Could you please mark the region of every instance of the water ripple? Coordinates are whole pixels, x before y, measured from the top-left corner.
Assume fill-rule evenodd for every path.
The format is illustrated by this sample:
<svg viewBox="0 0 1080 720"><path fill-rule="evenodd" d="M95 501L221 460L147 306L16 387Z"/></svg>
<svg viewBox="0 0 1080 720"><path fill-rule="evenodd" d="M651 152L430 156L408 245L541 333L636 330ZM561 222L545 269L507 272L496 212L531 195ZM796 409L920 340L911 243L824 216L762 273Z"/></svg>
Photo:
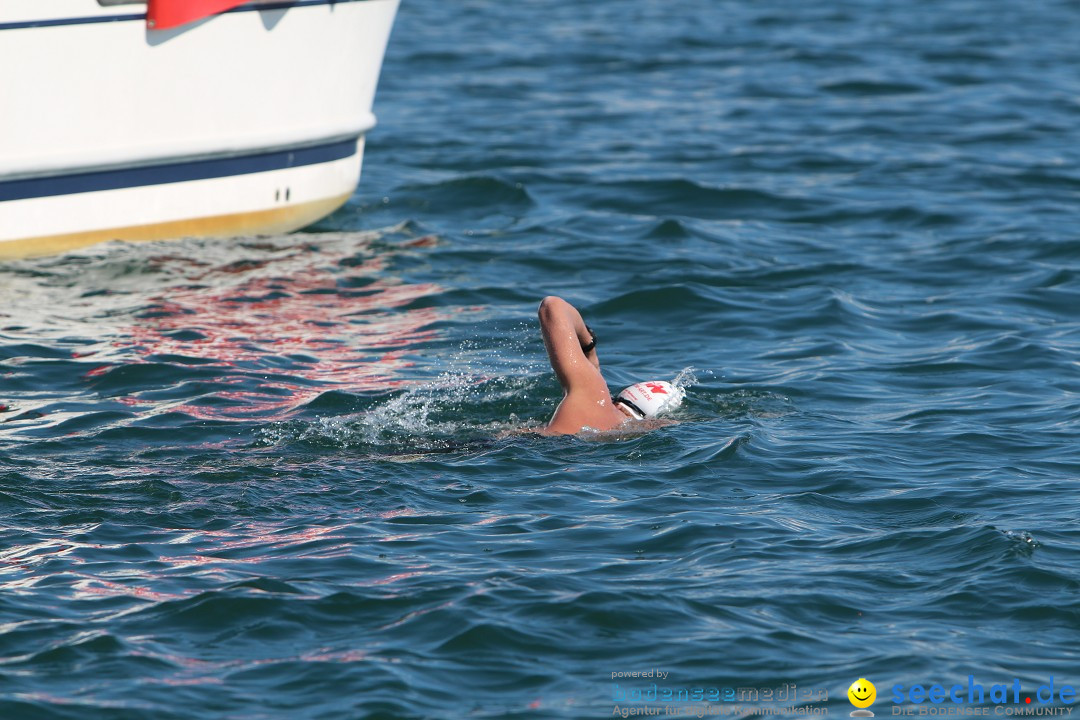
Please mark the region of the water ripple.
<svg viewBox="0 0 1080 720"><path fill-rule="evenodd" d="M1010 5L953 0L933 4L725 2L437 3L403 3L380 89L360 190L341 211L297 236L119 245L0 265L0 675L0 713L11 718L580 718L612 714L612 672L659 667L676 687L827 686L830 714L848 711L843 692L859 676L878 682L877 712L888 712L884 688L975 676L983 681L1070 682L1077 637L1076 511L1080 245L1076 235L1078 46L1067 30L1079 19L1075 2ZM686 379L689 396L670 425L650 434L548 439L511 431L544 423L561 397L535 324L536 302L552 292L576 302L599 337L598 352L612 389L646 378Z"/></svg>

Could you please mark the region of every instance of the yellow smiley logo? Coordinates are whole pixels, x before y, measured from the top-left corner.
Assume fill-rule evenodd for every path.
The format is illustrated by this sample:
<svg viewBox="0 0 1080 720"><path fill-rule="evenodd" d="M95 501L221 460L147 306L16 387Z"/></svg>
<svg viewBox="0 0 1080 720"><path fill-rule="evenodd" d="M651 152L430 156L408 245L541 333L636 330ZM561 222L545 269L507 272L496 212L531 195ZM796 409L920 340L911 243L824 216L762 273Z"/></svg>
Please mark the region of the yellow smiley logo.
<svg viewBox="0 0 1080 720"><path fill-rule="evenodd" d="M857 708L867 708L875 702L876 698L876 688L872 683L864 678L861 678L852 683L848 690L848 697L850 702Z"/></svg>

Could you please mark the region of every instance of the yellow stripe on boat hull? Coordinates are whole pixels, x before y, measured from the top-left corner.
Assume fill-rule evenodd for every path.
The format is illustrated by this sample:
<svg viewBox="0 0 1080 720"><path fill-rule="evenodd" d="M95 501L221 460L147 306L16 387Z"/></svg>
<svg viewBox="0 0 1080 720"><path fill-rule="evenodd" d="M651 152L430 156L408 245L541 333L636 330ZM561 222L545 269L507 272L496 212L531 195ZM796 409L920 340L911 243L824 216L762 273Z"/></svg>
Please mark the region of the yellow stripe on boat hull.
<svg viewBox="0 0 1080 720"><path fill-rule="evenodd" d="M349 199L350 193L336 197L267 210L181 220L152 224L86 232L19 239L0 242L0 259L24 258L59 253L105 241L118 240L135 242L152 241L185 237L230 237L287 233L311 224L341 207Z"/></svg>

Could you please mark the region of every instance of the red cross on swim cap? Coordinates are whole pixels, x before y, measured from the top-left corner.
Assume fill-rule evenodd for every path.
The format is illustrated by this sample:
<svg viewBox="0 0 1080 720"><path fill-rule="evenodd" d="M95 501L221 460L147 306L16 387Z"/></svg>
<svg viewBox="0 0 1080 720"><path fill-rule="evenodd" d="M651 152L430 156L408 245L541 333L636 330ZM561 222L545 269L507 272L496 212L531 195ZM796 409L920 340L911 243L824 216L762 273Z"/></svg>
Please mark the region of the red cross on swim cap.
<svg viewBox="0 0 1080 720"><path fill-rule="evenodd" d="M623 404L639 419L648 418L653 418L664 412L672 410L680 406L685 395L684 390L665 381L647 381L634 384L621 391L615 398L615 402Z"/></svg>

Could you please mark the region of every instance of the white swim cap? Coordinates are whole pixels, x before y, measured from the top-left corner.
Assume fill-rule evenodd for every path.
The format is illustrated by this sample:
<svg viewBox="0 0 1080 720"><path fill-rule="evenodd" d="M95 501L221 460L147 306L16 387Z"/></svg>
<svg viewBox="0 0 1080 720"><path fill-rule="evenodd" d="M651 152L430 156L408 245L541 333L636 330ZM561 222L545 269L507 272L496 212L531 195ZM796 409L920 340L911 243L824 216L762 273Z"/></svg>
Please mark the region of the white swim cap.
<svg viewBox="0 0 1080 720"><path fill-rule="evenodd" d="M653 418L665 411L672 410L680 406L685 394L684 390L665 381L647 381L634 384L621 391L615 398L615 402L623 405L629 409L633 415L639 419Z"/></svg>

